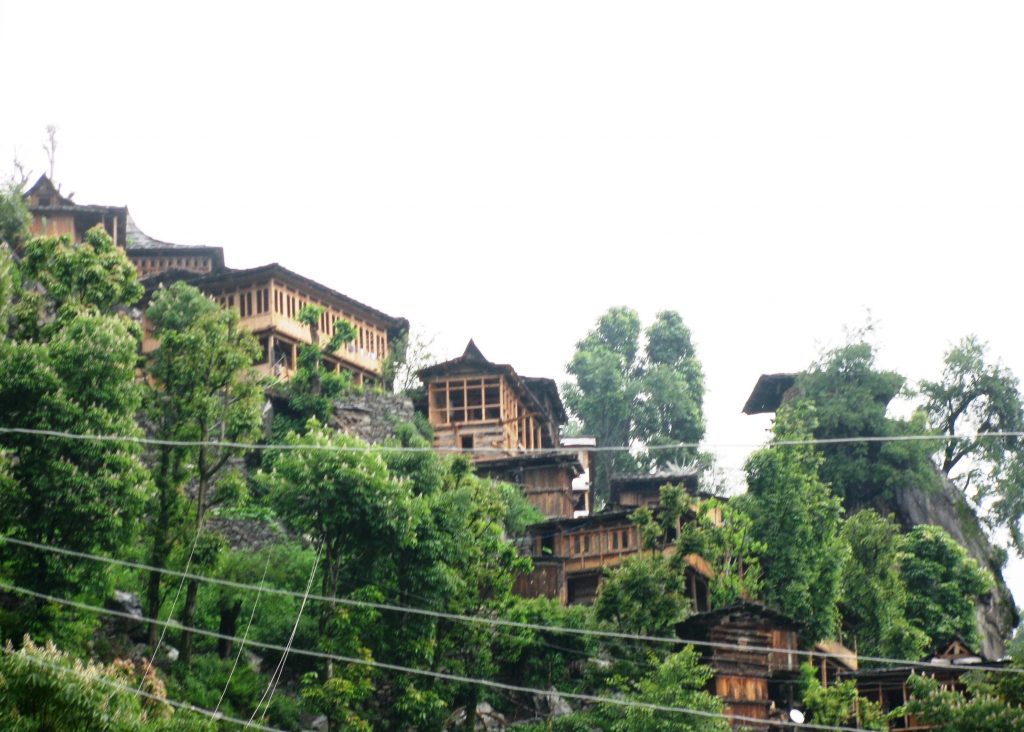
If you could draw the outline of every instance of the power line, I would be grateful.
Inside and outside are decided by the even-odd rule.
[[[113,687],[115,691],[120,690],[150,699],[183,710],[209,717],[215,720],[240,725],[246,725],[245,720],[239,719],[187,703],[174,700],[143,691],[101,676],[86,677],[83,672],[74,667],[62,666],[48,662],[26,653],[21,654],[0,645],[3,652],[20,659],[61,672],[73,673],[90,682],[94,682]],[[277,728],[261,725],[257,725],[257,729],[269,732],[285,732]]]
[[[292,648],[289,652],[309,657],[428,677],[442,680],[483,686],[489,688],[548,697],[554,694],[562,697],[586,702],[608,704],[628,708],[638,708],[671,713],[689,714],[695,716],[784,727],[791,726],[789,722],[777,720],[767,720],[683,707],[672,706],[627,699],[580,693],[546,690],[449,673],[409,667],[384,662],[317,651]],[[25,595],[98,614],[137,620],[136,615],[57,597],[18,586],[0,582],[0,589]],[[236,641],[237,637],[213,631],[173,623],[177,628],[213,638]],[[804,724],[803,728],[831,732],[864,732],[858,729],[840,726]],[[277,652],[287,652],[288,647],[256,641],[249,641],[250,645]],[[153,621],[170,625],[170,621]]]
[[[272,450],[355,453],[374,452],[475,454],[507,454],[511,452],[502,448],[481,447],[467,448],[441,446],[427,447],[372,445],[295,444],[283,443],[252,443],[225,441],[171,440],[130,435],[106,434],[87,434],[53,430],[13,427],[0,427],[0,434],[17,434],[86,441],[131,443],[147,445],[190,448],[205,447],[260,451]],[[765,443],[710,443],[688,442],[642,446],[647,452],[682,449],[751,448],[901,442],[933,442],[968,441],[982,439],[1013,439],[1024,438],[1024,432],[1000,431],[963,435],[928,434],[775,440]],[[633,446],[596,446],[592,447],[560,447],[523,449],[512,451],[517,455],[552,456],[577,454],[581,452],[629,452],[637,448]]]
[[[716,649],[774,653],[780,652],[777,648],[661,636],[657,636],[587,628],[574,628],[479,616],[472,616],[409,606],[314,594],[308,594],[309,600],[362,608],[417,615],[455,621],[568,635],[588,636],[609,639],[670,644],[685,644]],[[248,591],[259,591],[261,586],[195,574],[61,548],[1,535],[0,540],[24,547],[110,564],[149,571],[155,571],[215,585]],[[952,663],[863,655],[858,655],[858,659],[881,664],[905,666],[927,669],[963,667]],[[785,650],[786,654],[816,658],[846,659],[850,654],[810,650],[794,650]],[[1024,669],[980,665],[971,667],[974,670],[1002,673],[1024,674]],[[271,587],[263,587],[262,592],[300,599],[306,596],[301,592]]]

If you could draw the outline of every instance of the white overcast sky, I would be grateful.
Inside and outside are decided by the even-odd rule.
[[[55,179],[80,202],[127,205],[145,233],[177,243],[223,245],[229,266],[242,267],[276,261],[435,334],[437,358],[455,357],[471,336],[491,360],[511,363],[523,374],[562,378],[575,343],[609,306],[630,305],[649,321],[659,309],[678,309],[693,332],[706,373],[709,443],[760,443],[768,420],[739,414],[759,373],[800,369],[872,313],[882,363],[914,380],[937,377],[944,351],[964,334],[976,332],[1005,364],[1024,376],[1020,294],[1024,209],[1024,5],[1018,2],[563,3],[559,2],[180,3],[0,2],[0,44],[5,60],[0,118],[0,174],[15,155],[36,174],[45,171],[44,127],[59,126]],[[738,469],[748,449],[722,449],[723,465]]]

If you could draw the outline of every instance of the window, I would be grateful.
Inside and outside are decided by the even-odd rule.
[[[433,424],[496,421],[501,419],[501,409],[500,398],[501,390],[499,377],[461,379],[430,383],[429,390],[430,418]]]
[[[473,435],[462,435],[460,438],[460,445],[463,450],[472,450],[474,446],[474,439]]]

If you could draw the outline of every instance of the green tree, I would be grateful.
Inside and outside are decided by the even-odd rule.
[[[803,444],[775,444],[754,453],[746,463],[748,494],[740,504],[752,519],[753,534],[766,546],[761,562],[764,575],[764,600],[804,623],[803,640],[811,642],[835,636],[839,626],[838,602],[840,590],[840,581],[849,550],[841,534],[842,504],[819,477],[822,459],[812,446]],[[809,402],[799,401],[785,406],[778,412],[773,430],[774,442],[802,441],[808,439],[815,425],[815,409]]]
[[[292,530],[310,537],[321,553],[321,593],[328,596],[336,596],[343,582],[347,590],[374,583],[377,578],[391,576],[395,552],[412,540],[416,520],[408,487],[393,479],[381,454],[367,449],[366,444],[356,438],[333,432],[312,420],[304,437],[291,433],[285,442],[294,448],[280,454],[274,463],[272,471],[264,476],[272,503],[284,523]],[[321,630],[325,630],[331,617],[330,606],[325,606],[321,618]],[[302,450],[303,446],[335,449]]]
[[[674,633],[674,626],[689,614],[691,605],[682,576],[660,552],[628,559],[619,567],[608,572],[594,605],[594,618],[618,631],[647,635],[665,635]]]
[[[652,447],[697,442],[703,437],[703,373],[688,330],[677,312],[662,311],[645,331],[646,347],[641,353],[640,342],[642,330],[638,314],[629,308],[619,307],[610,310],[599,319],[595,328],[579,342],[567,369],[573,380],[563,388],[566,405],[582,423],[584,430],[606,446],[639,444]],[[613,459],[604,453],[596,458],[595,486],[600,496],[606,496],[611,470],[632,470],[642,466],[690,463],[699,456],[695,448],[639,451],[636,458],[627,453],[617,453]]]
[[[684,708],[713,715],[723,715],[723,703],[706,689],[713,675],[711,669],[700,664],[698,655],[690,646],[658,663],[654,669],[641,677],[618,676],[614,678],[605,694],[660,706]],[[600,703],[593,707],[552,721],[550,728],[564,732],[597,729],[613,732],[725,732],[731,728],[724,718],[655,710],[650,708]]]
[[[289,381],[279,387],[285,396],[286,406],[278,411],[274,418],[273,432],[276,439],[280,439],[290,432],[302,433],[310,419],[315,419],[321,424],[328,424],[332,415],[333,401],[352,388],[352,374],[347,371],[334,372],[326,367],[323,356],[334,352],[355,338],[356,330],[349,322],[342,320],[335,322],[335,333],[326,344],[322,343],[319,325],[324,308],[314,305],[306,305],[298,312],[297,319],[310,328],[311,343],[302,345],[299,350],[296,370]]]
[[[928,636],[930,649],[960,636],[970,645],[978,644],[978,636],[975,605],[976,598],[990,589],[992,580],[950,535],[938,526],[918,525],[904,536],[899,555],[899,565],[908,593],[906,611],[909,622]]]
[[[807,721],[817,725],[854,726],[858,729],[879,730],[889,730],[885,716],[879,704],[858,695],[856,680],[836,682],[824,687],[818,679],[817,672],[810,664],[805,663],[801,665],[802,681],[802,702],[809,717]]]
[[[873,511],[865,510],[852,515],[843,525],[842,533],[851,550],[849,561],[844,566],[840,601],[844,624],[856,639],[858,650],[866,655],[919,659],[929,648],[929,639],[925,633],[912,625],[907,617],[908,592],[900,568],[900,554],[904,540],[892,517],[883,517]]]
[[[945,355],[942,377],[938,382],[924,381],[920,385],[930,426],[952,439],[945,443],[938,457],[940,471],[958,486],[976,505],[992,498],[996,522],[1008,529],[1018,551],[1024,551],[1024,542],[1019,525],[1024,512],[1024,470],[1020,469],[1024,446],[1019,438],[985,438],[986,433],[1024,431],[1024,412],[1018,380],[1010,370],[988,361],[985,345],[974,336],[967,336]]]
[[[32,216],[25,205],[21,185],[11,182],[0,187],[0,246],[5,244],[12,249],[18,248],[27,237]]]
[[[100,228],[89,231],[86,244],[76,245],[64,238],[32,239],[25,244],[26,256],[7,279],[17,283],[10,306],[14,315],[0,332],[0,423],[10,427],[52,430],[80,434],[139,436],[135,418],[141,403],[141,389],[135,377],[139,329],[124,316],[112,314],[118,297],[129,303],[140,293],[129,263]],[[79,440],[8,433],[0,439],[11,455],[9,479],[0,484],[0,531],[25,539],[90,553],[118,552],[132,537],[149,487],[148,474],[139,460],[139,447],[131,442]],[[98,577],[97,566],[57,555],[7,546],[0,553],[0,568],[15,584],[56,595],[91,585]],[[74,261],[84,272],[65,266],[48,267],[45,263]]]
[[[917,414],[908,421],[886,417],[887,404],[904,388],[905,379],[895,372],[878,370],[873,347],[865,341],[856,341],[829,351],[805,373],[798,377],[797,384],[803,396],[815,404],[816,425],[811,435],[819,439],[868,437],[872,440],[820,445],[818,449],[824,458],[820,468],[821,477],[843,501],[848,511],[888,505],[896,491],[909,489],[938,490],[940,481],[929,458],[933,447],[922,441],[877,441],[877,437],[896,437],[925,432],[924,414]]]
[[[912,714],[937,732],[1001,732],[1024,728],[1024,710],[1018,702],[1010,703],[987,690],[975,690],[982,693],[965,694],[956,690],[944,689],[935,678],[914,674],[908,680],[908,687],[911,697],[909,701],[897,714],[907,713]]]
[[[27,637],[18,651],[9,642],[0,654],[0,727],[17,732],[47,732],[51,730],[65,730],[69,732],[167,732],[186,729],[213,732],[215,726],[212,721],[188,712],[177,712],[159,700],[165,697],[162,683],[150,672],[143,681],[144,690],[157,699],[141,698],[134,692],[138,684],[131,662],[116,661],[109,665],[81,661],[59,650],[51,643],[39,647]]]
[[[194,532],[201,532],[206,512],[211,504],[228,497],[216,495],[217,478],[232,459],[241,454],[241,450],[223,443],[247,443],[260,437],[262,392],[252,365],[259,352],[255,339],[240,327],[237,312],[223,309],[192,286],[179,282],[157,293],[145,314],[160,345],[150,356],[148,371],[151,385],[146,410],[161,440],[196,442],[190,447],[163,445],[159,447],[154,475],[158,493],[151,508],[153,547],[150,558],[154,566],[164,568],[174,539],[174,523],[182,517],[184,484],[193,480],[195,484]],[[182,622],[187,628],[193,625],[199,583],[189,580]],[[161,573],[155,571],[150,574],[148,596],[150,618],[159,614]],[[196,555],[212,564],[217,545],[206,539]],[[186,665],[191,657],[192,633],[185,629],[182,638],[182,657]],[[150,636],[153,641],[156,625],[151,623]]]
[[[43,317],[54,313],[59,317],[88,311],[109,315],[140,300],[144,290],[137,280],[135,268],[102,227],[98,225],[87,231],[80,244],[74,243],[67,237],[42,237],[31,239],[25,244],[21,264],[23,279],[45,290]]]
[[[699,504],[696,518],[683,524],[679,540],[679,551],[674,560],[678,562],[689,553],[697,554],[707,561],[715,575],[709,579],[710,604],[714,608],[727,606],[743,599],[755,599],[761,596],[763,583],[760,558],[767,550],[766,545],[756,538],[751,518],[737,506],[711,497]]]

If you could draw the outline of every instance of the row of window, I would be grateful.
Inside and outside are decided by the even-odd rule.
[[[488,421],[501,419],[501,388],[499,376],[490,378],[457,379],[431,384],[429,388],[429,401],[432,420],[441,424]]]
[[[594,554],[599,554],[630,549],[630,528],[623,528],[614,530],[601,532],[591,532],[572,535],[569,540],[569,556],[580,556]]]
[[[167,271],[171,269],[181,269],[200,272],[208,272],[211,268],[210,258],[204,257],[161,257],[159,258],[142,258],[133,260],[140,274],[145,275]]]
[[[239,315],[244,318],[265,313],[271,310],[296,321],[299,313],[310,302],[294,293],[275,288],[271,289],[266,287],[237,293]],[[325,309],[320,318],[319,330],[326,339],[334,335],[339,321],[346,320],[354,325],[356,332],[355,339],[346,346],[350,353],[364,353],[374,360],[385,358],[387,351],[387,338],[384,332],[376,328],[361,323],[334,311]],[[216,300],[224,307],[235,308],[236,293],[219,296]]]

